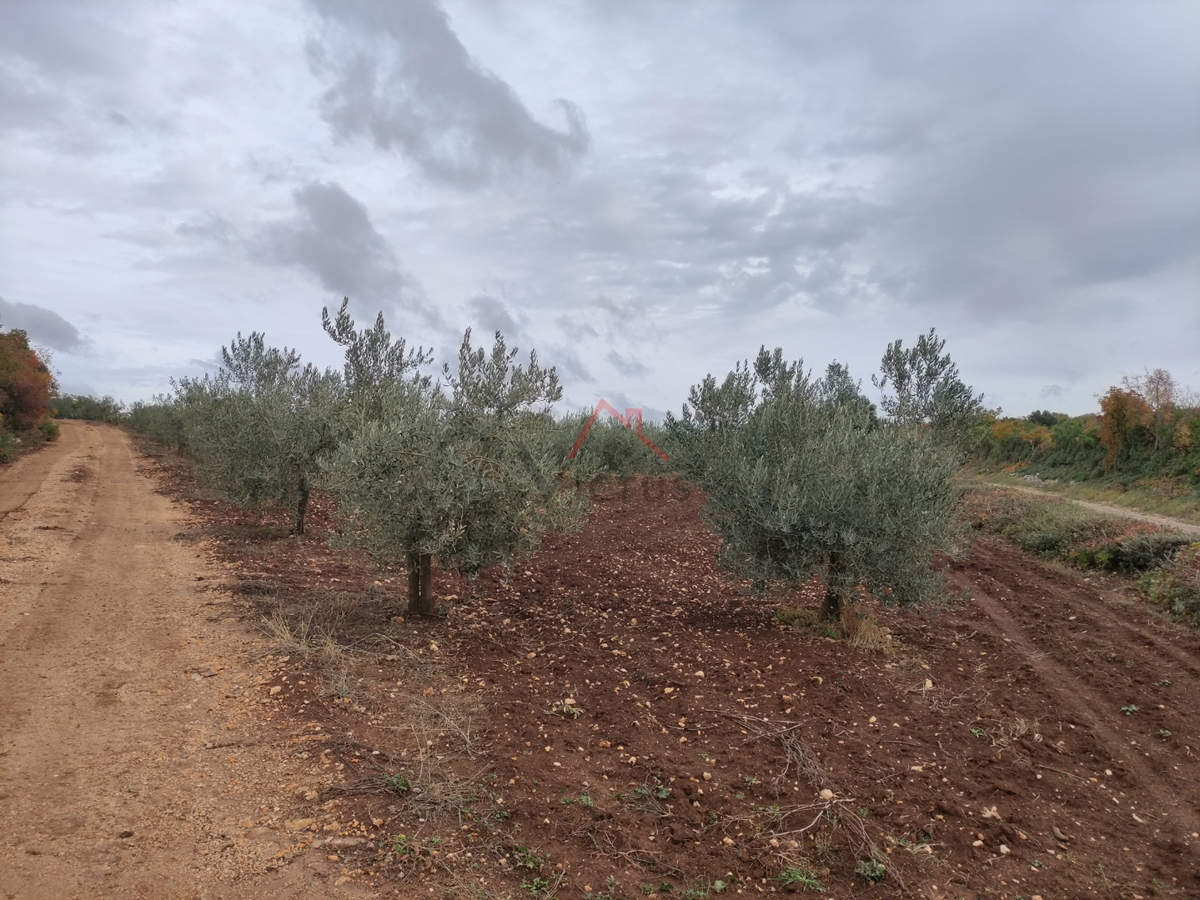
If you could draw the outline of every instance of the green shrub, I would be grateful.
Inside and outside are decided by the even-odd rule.
[[[19,452],[22,442],[16,435],[6,430],[0,429],[0,463],[7,463],[15,460]]]
[[[121,422],[124,418],[124,405],[109,395],[100,398],[84,395],[73,395],[67,394],[56,396],[52,401],[55,418],[66,419],[75,419],[113,423]]]
[[[1138,535],[1119,545],[1113,559],[1112,567],[1114,571],[1125,573],[1138,573],[1157,568],[1170,562],[1180,550],[1193,542],[1193,538],[1187,535],[1154,533]]]
[[[1067,562],[1075,567],[1127,574],[1146,573],[1141,580],[1142,589],[1174,615],[1200,624],[1200,554],[1192,536],[1158,531],[1150,525],[1129,519],[1104,517],[1058,499],[1027,497],[996,490],[968,492],[960,510],[975,528],[1005,535],[1024,549]]]
[[[1143,575],[1140,581],[1140,586],[1152,600],[1173,616],[1200,628],[1200,542],[1195,542],[1178,550],[1172,561]]]
[[[855,866],[855,874],[870,883],[876,883],[882,881],[886,877],[887,871],[885,865],[876,858],[861,859]]]
[[[130,408],[127,418],[128,425],[152,441],[165,447],[181,450],[185,449],[186,443],[182,405],[171,398],[158,396],[148,403],[137,401]]]
[[[629,428],[603,412],[580,445],[574,461],[574,467],[583,474],[608,473],[619,475],[664,474],[670,470],[668,462],[663,460],[637,435],[636,428]],[[589,421],[590,415],[578,414],[566,417],[557,423],[560,434],[558,442],[565,446],[561,457],[565,459]],[[642,435],[661,449],[662,429],[651,423],[642,426]]]
[[[38,430],[47,442],[52,442],[57,440],[59,436],[59,426],[54,420],[46,420],[38,425]]]

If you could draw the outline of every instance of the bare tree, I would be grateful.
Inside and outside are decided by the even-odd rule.
[[[1179,397],[1179,388],[1172,375],[1164,368],[1146,369],[1141,375],[1123,377],[1122,382],[1126,390],[1135,394],[1143,400],[1153,413],[1154,451],[1158,451],[1164,433],[1171,422]]]

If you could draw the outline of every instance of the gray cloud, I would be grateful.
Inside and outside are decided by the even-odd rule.
[[[468,300],[467,305],[473,320],[489,335],[499,331],[509,340],[520,337],[522,333],[522,326],[516,319],[503,301],[490,295],[482,294]]]
[[[136,10],[120,0],[109,2],[102,0],[60,0],[49,11],[37,2],[9,2],[4,5],[5,28],[0,29],[0,49],[32,61],[47,72],[58,76],[65,75],[103,78],[121,71],[128,62],[131,52],[143,50],[146,42],[136,39],[127,26]]]
[[[31,76],[21,74],[8,66],[0,66],[0,131],[16,129],[42,129],[67,106],[61,97],[41,85]]]
[[[238,232],[236,226],[224,217],[212,212],[205,212],[191,217],[177,226],[175,230],[176,234],[183,237],[200,239],[214,242],[220,245],[229,246],[237,242],[238,238]]]
[[[647,312],[668,307],[673,314],[706,301],[731,316],[742,317],[793,303],[834,312],[877,297],[896,274],[889,265],[864,266],[860,253],[873,234],[890,227],[897,214],[871,201],[825,185],[794,189],[781,174],[769,171],[748,172],[736,178],[737,190],[709,181],[701,171],[646,169],[639,167],[608,173],[604,191],[589,183],[570,185],[546,201],[562,204],[556,211],[540,206],[492,237],[499,249],[518,255],[521,245],[536,239],[547,250],[539,262],[558,275],[554,260],[570,260],[561,277],[586,281],[592,298],[560,321],[567,335],[651,333],[658,327]],[[570,221],[567,227],[544,228],[538,221],[552,216]],[[617,301],[612,298],[629,295],[636,284],[636,300]]]
[[[546,359],[547,363],[556,367],[558,371],[568,376],[574,386],[593,382],[593,375],[582,360],[575,348],[564,345],[551,344],[547,346]]]
[[[320,102],[321,115],[339,140],[368,136],[378,148],[402,151],[430,178],[461,185],[481,185],[501,174],[535,170],[559,175],[586,152],[590,141],[582,110],[568,100],[557,101],[565,120],[565,130],[557,130],[536,121],[507,83],[472,58],[450,25],[445,12],[432,0],[400,0],[384,3],[367,0],[310,0],[326,25],[320,39],[310,43],[309,52],[314,71],[330,83]]]
[[[594,327],[588,323],[571,316],[561,315],[555,317],[554,322],[566,336],[573,340],[579,340],[585,338],[595,338],[600,336],[600,332]]]
[[[1196,89],[1200,66],[1192,49],[1200,30],[1185,4],[1100,4],[1088,13],[1080,7],[985,3],[950,10],[939,4],[830,6],[813,15],[794,7],[775,20],[773,34],[788,49],[802,48],[809,75],[822,75],[840,109],[835,138],[823,146],[850,165],[872,163],[883,175],[875,180],[875,202],[894,214],[894,225],[878,230],[868,248],[882,258],[910,261],[897,299],[989,319],[998,314],[1037,315],[1048,303],[1058,305],[1070,287],[1114,284],[1153,275],[1198,255],[1200,236],[1196,150],[1200,134]]]
[[[43,344],[52,349],[72,353],[87,350],[88,342],[75,326],[54,311],[34,304],[8,301],[0,296],[0,325],[7,330],[16,329],[24,330],[35,343]]]
[[[650,373],[651,369],[635,358],[623,355],[612,349],[605,357],[622,375],[633,377],[640,377]]]
[[[296,220],[270,225],[252,250],[261,260],[297,266],[316,276],[328,291],[350,298],[352,307],[361,313],[372,315],[381,310],[387,314],[400,309],[421,313],[429,323],[439,321],[436,313],[427,303],[419,284],[402,269],[392,249],[376,229],[365,206],[336,183],[310,182],[292,194],[299,212]]]

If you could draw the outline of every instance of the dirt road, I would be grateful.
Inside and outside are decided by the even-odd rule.
[[[186,517],[141,474],[127,435],[111,427],[66,422],[59,442],[0,472],[0,898],[213,898],[365,896],[349,885],[335,886],[338,870],[317,853],[298,854],[285,822],[290,795],[304,775],[286,755],[286,728],[262,724],[273,715],[254,662],[259,647],[253,631],[222,615],[226,601],[219,588],[224,573],[198,543],[176,540]]]
[[[1047,490],[1024,485],[1013,484],[1006,482],[988,483],[1004,489],[1041,496],[1056,497],[1102,515],[1131,519],[1147,522],[1178,533],[1200,535],[1200,525],[1196,525],[1171,517],[1146,513],[1115,505],[1075,499]]]

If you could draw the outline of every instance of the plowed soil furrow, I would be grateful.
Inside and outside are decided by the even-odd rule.
[[[1158,656],[1164,667],[1187,672],[1200,680],[1200,636],[1191,631],[1166,625],[1135,601],[1093,582],[1091,577],[1058,571],[1050,565],[1038,564],[1015,570],[998,563],[997,547],[989,541],[979,541],[971,553],[974,561],[1005,594],[1019,591],[1028,596],[1044,599],[1059,598],[1045,611],[1031,637],[1051,645],[1061,638],[1061,627],[1080,635],[1094,628],[1097,636],[1117,637],[1115,644],[1122,647],[1138,646],[1148,654]],[[1069,602],[1062,602],[1065,594]]]
[[[1125,767],[1137,779],[1136,792],[1143,797],[1140,806],[1175,821],[1180,835],[1200,830],[1200,785],[1192,778],[1172,778],[1169,766],[1160,762],[1157,766],[1147,762],[1148,753],[1138,748],[1137,742],[1108,725],[1115,718],[1112,697],[1089,684],[1086,678],[1055,661],[1050,653],[1037,648],[1024,630],[1004,609],[1002,603],[983,591],[976,590],[975,601],[997,625],[1001,634],[1021,652],[1062,709],[1071,711],[1083,720],[1109,756],[1114,767]]]

